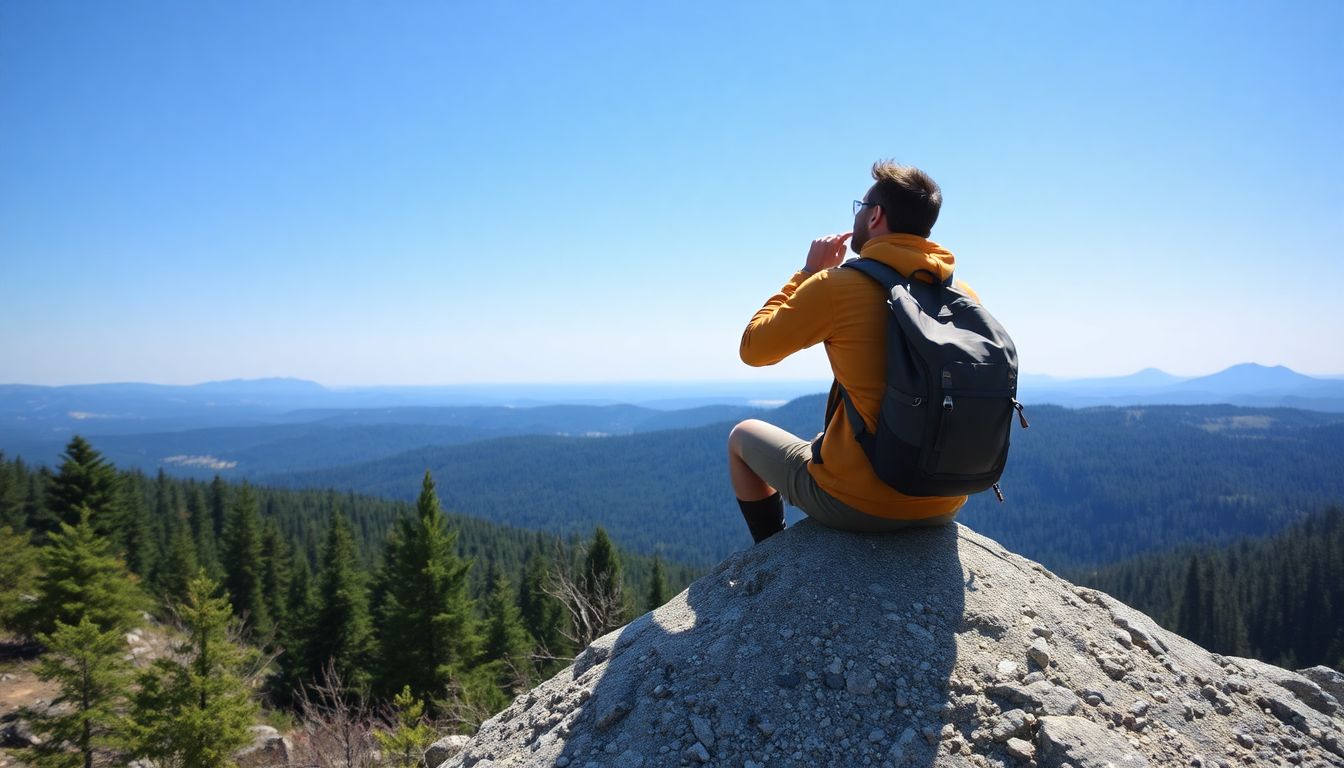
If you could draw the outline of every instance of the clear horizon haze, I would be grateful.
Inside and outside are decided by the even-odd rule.
[[[769,369],[748,369],[736,355],[746,321],[802,264],[812,238],[848,230],[874,160],[890,158],[926,169],[944,189],[943,211],[931,237],[957,255],[957,271],[1015,337],[1024,373],[1073,378],[1125,375],[1149,367],[1193,377],[1249,361],[1320,376],[1344,375],[1344,260],[1344,45],[1344,3],[839,3],[85,3],[0,2],[0,382],[53,385],[122,381],[183,384],[243,378],[294,377],[339,386],[520,382],[822,380],[830,374],[820,345]]]

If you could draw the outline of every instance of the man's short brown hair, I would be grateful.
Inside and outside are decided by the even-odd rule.
[[[876,182],[869,193],[868,202],[880,205],[887,219],[889,232],[906,233],[928,238],[939,213],[942,199],[940,188],[926,172],[912,166],[903,166],[887,159],[873,163],[872,176]]]

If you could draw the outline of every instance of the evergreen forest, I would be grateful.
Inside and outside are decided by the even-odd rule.
[[[971,498],[958,520],[1055,570],[1099,566],[1144,553],[1198,543],[1226,543],[1245,536],[1271,533],[1344,497],[1344,415],[1297,410],[1210,405],[1072,409],[1053,406],[1029,406],[1030,429],[1014,428],[1008,465],[1001,484],[1007,500],[1000,505],[988,491]],[[313,472],[273,475],[264,480],[269,485],[348,489],[388,498],[413,499],[425,467],[442,481],[445,505],[466,515],[564,535],[584,534],[600,523],[627,548],[707,567],[750,543],[731,494],[722,453],[731,422],[710,426],[599,438],[518,436],[458,445],[424,447],[390,458]],[[809,395],[761,416],[796,435],[811,437],[821,429],[825,398]]]
[[[85,765],[143,757],[160,765],[225,766],[264,708],[280,715],[327,723],[333,712],[381,713],[384,728],[370,734],[405,746],[434,735],[427,722],[468,732],[530,686],[559,669],[592,640],[667,600],[697,575],[684,565],[623,553],[601,527],[588,538],[567,540],[445,513],[428,471],[414,503],[379,500],[347,493],[269,490],[215,479],[209,483],[119,471],[85,440],[75,436],[55,471],[0,457],[0,627],[6,655],[39,654],[38,676],[59,684],[62,707],[28,713],[42,741],[31,757],[39,765]],[[181,637],[172,652],[139,669],[124,658],[127,633],[138,633],[149,615]]]
[[[1292,670],[1322,664],[1344,671],[1344,508],[1335,506],[1292,525],[1275,535],[1244,539],[1224,547],[1184,547],[1178,551],[1149,555],[1070,576],[1078,583],[1097,588],[1150,615],[1163,626],[1216,653],[1257,658]]]

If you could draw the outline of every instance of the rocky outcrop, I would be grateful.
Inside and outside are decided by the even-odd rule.
[[[22,749],[36,746],[42,744],[42,739],[36,735],[28,721],[20,717],[18,713],[12,713],[0,719],[0,748]]]
[[[840,766],[1149,766],[1344,765],[1344,726],[1331,670],[1289,671],[1254,661],[1212,655],[1103,593],[1078,587],[960,525],[883,536],[840,533],[806,521],[749,550],[735,554],[663,607],[594,642],[564,671],[532,690],[485,724],[460,753],[443,764],[451,768],[499,768],[506,766]]]
[[[448,735],[436,741],[425,750],[425,763],[429,766],[437,766],[461,752],[470,738],[460,735]]]
[[[251,743],[233,755],[234,762],[241,768],[270,768],[289,765],[293,749],[289,739],[281,735],[274,727],[263,725],[254,725],[249,728]]]

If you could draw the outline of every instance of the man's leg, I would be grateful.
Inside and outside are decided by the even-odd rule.
[[[866,514],[839,501],[817,486],[808,470],[812,452],[810,443],[776,426],[757,420],[749,420],[736,425],[729,437],[730,471],[740,506],[757,541],[783,529],[782,502],[779,491],[786,500],[819,524],[835,529],[858,532],[888,532],[905,528],[943,524],[956,517],[954,512],[932,518],[912,520],[880,517]]]
[[[753,419],[738,423],[730,433],[728,444],[730,478],[741,511],[755,542],[759,542],[784,529],[784,515],[783,500],[778,490],[762,477],[761,471],[775,478],[775,482],[781,485],[789,469],[781,453],[778,463],[754,468],[744,459],[744,444],[748,441],[765,442],[772,445],[790,440],[797,441],[796,437],[768,423]]]

